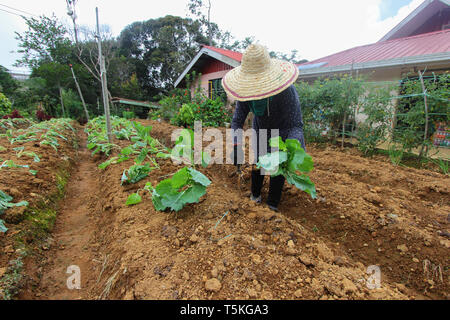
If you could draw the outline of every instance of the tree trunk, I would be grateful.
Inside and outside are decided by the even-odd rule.
[[[82,102],[86,117],[87,121],[89,121],[90,120],[88,111],[85,103],[84,98],[76,77],[73,69],[71,65],[70,69],[71,67],[72,74],[78,91],[80,98]]]
[[[208,27],[209,41],[209,45],[212,46],[212,40],[211,25],[210,16],[211,6],[211,2],[212,1],[208,0],[209,5],[208,8]]]
[[[62,114],[64,118],[65,116],[65,111],[63,99],[62,92],[62,88],[59,83],[58,86],[59,92],[61,105],[62,109]]]

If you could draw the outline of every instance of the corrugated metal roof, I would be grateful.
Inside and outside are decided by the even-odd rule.
[[[327,62],[321,67],[331,67],[347,65],[354,63],[361,63],[399,58],[425,55],[439,53],[450,52],[450,30],[445,30],[387,41],[379,42],[373,44],[361,46],[350,49],[312,61],[300,65],[303,66]]]
[[[239,62],[241,62],[242,58],[242,53],[237,52],[229,50],[218,48],[211,46],[204,45],[203,47],[209,49],[226,56],[230,58]]]

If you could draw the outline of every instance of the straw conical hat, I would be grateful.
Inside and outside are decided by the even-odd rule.
[[[271,59],[266,48],[258,44],[252,44],[247,49],[243,55],[241,66],[235,68],[227,73],[222,80],[222,85],[228,95],[239,101],[243,101],[258,100],[273,96],[283,91],[295,82],[299,74],[298,68],[292,63],[276,59]]]

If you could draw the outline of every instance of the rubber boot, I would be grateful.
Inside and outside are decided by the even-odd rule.
[[[285,183],[285,179],[284,176],[280,175],[279,176],[273,177],[270,178],[269,194],[268,198],[267,203],[270,209],[274,211],[278,211],[277,209],[280,202],[284,183]]]
[[[259,198],[261,195],[261,191],[263,184],[264,180],[264,176],[262,175],[261,174],[261,170],[252,170],[251,175],[251,190],[253,198]]]

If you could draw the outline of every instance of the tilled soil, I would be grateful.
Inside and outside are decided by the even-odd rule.
[[[356,151],[308,146],[308,152],[314,157],[315,169],[310,175],[318,190],[318,200],[313,200],[306,194],[289,186],[285,187],[279,213],[274,213],[264,206],[250,202],[250,166],[239,175],[232,165],[214,165],[201,170],[213,182],[198,204],[189,205],[177,214],[155,211],[148,192],[140,190],[144,202],[129,208],[125,204],[128,195],[140,189],[149,181],[154,185],[179,169],[169,160],[158,159],[161,170],[152,171],[149,177],[132,186],[120,186],[121,172],[133,164],[132,160],[101,170],[95,167],[107,158],[90,158],[83,150],[78,170],[70,182],[53,236],[56,240],[48,254],[48,263],[41,271],[44,275],[36,287],[27,289],[29,298],[53,299],[64,298],[108,299],[442,299],[449,298],[448,257],[449,248],[448,229],[450,206],[449,177],[435,172],[393,166],[383,159],[370,159],[359,156]],[[64,287],[69,275],[65,273],[69,264],[80,266],[82,288],[73,292]],[[176,127],[154,121],[142,121],[153,126],[152,134],[165,144],[170,145],[170,134]],[[377,266],[381,272],[380,289],[369,285],[373,276],[366,271]],[[267,194],[267,180],[263,192],[263,201]]]

